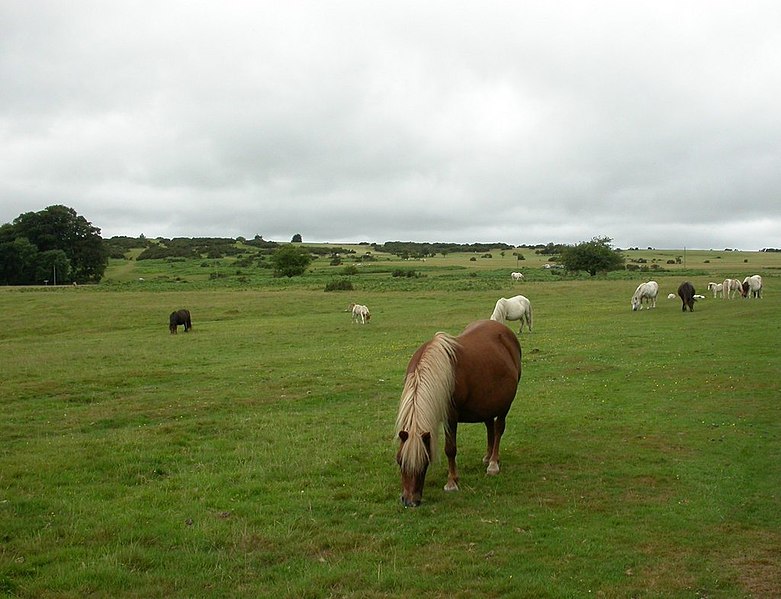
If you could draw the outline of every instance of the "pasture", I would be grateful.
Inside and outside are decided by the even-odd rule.
[[[781,595],[781,379],[781,279],[774,256],[732,254],[694,262],[690,252],[688,271],[628,274],[595,280],[559,278],[536,267],[522,284],[508,279],[517,262],[510,256],[484,260],[452,255],[413,264],[425,277],[394,280],[374,264],[354,278],[356,291],[324,293],[329,268],[318,263],[301,279],[275,280],[243,274],[243,285],[207,276],[220,268],[235,275],[230,265],[113,263],[105,284],[93,287],[0,289],[0,348],[3,371],[0,472],[0,592],[18,597],[392,597],[417,594],[439,597],[772,597]],[[534,308],[534,333],[522,333],[523,374],[502,442],[502,474],[489,478],[481,461],[486,434],[483,425],[459,426],[460,492],[444,493],[448,469],[444,458],[429,470],[422,506],[407,510],[401,505],[394,425],[406,365],[414,350],[439,329],[458,334],[469,321],[489,317],[498,296],[528,296]],[[679,301],[665,298],[686,277],[703,293],[709,280],[724,280],[726,259],[730,276],[762,273],[766,286],[763,300],[703,300],[684,315]],[[656,309],[631,312],[630,300],[637,284],[653,276],[661,285]],[[192,332],[169,335],[167,315],[184,306],[192,312]],[[368,305],[373,318],[365,325],[354,325],[346,308],[351,301]]]

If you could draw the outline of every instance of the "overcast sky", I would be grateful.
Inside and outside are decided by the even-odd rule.
[[[0,224],[56,203],[70,206],[110,237],[116,235],[254,237],[287,242],[298,232],[306,242],[413,241],[536,243],[576,243],[597,236],[610,236],[617,247],[752,249],[781,246],[781,1],[564,1],[330,1],[0,0]]]

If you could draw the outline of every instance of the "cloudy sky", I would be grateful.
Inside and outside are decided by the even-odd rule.
[[[307,241],[416,241],[536,243],[576,243],[597,236],[610,236],[617,247],[752,249],[781,246],[781,4],[777,0],[539,1],[276,0],[211,2],[160,0],[0,0],[0,224],[56,203],[69,206],[110,235],[253,237],[287,242],[297,232]]]

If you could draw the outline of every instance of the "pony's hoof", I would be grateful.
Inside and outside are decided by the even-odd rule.
[[[449,492],[458,491],[459,489],[458,485],[456,482],[452,481],[448,481],[448,482],[444,487],[444,491]]]
[[[487,474],[493,476],[499,474],[500,470],[499,464],[496,462],[491,462],[488,466],[488,467],[486,471]]]

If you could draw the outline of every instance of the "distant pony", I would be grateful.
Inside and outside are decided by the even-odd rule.
[[[522,273],[518,272],[512,272],[511,275],[511,279],[514,281],[521,281],[524,279],[524,275]]]
[[[669,299],[675,299],[676,295],[677,294],[671,293],[669,293],[667,297]]]
[[[530,333],[532,331],[532,307],[530,301],[522,295],[518,295],[508,299],[502,297],[497,301],[490,319],[504,324],[508,321],[516,320],[520,321],[519,333],[522,333],[524,321]]]
[[[370,320],[371,316],[369,309],[364,305],[357,304],[351,303],[348,307],[348,309],[351,313],[352,322],[357,323],[366,324]]]
[[[643,306],[642,305],[644,300],[649,304],[648,309],[655,308],[659,289],[658,283],[654,281],[650,281],[645,283],[641,283],[637,288],[632,298],[631,303],[632,311],[642,310]]]
[[[714,300],[715,300],[720,292],[724,298],[723,289],[724,291],[724,284],[722,283],[709,282],[707,287],[709,291],[712,291]]]
[[[186,309],[181,309],[171,313],[169,319],[169,329],[171,334],[176,334],[178,325],[184,325],[184,331],[187,332],[192,328],[190,311]]]
[[[742,283],[736,279],[726,278],[722,284],[723,299],[733,299],[737,293],[742,293]]]
[[[742,295],[744,298],[749,297],[761,299],[762,297],[762,277],[759,275],[755,275],[751,276],[747,276],[742,283]]]
[[[695,297],[695,290],[693,286],[690,282],[686,281],[679,286],[678,290],[678,294],[682,301],[682,311],[685,312],[688,306],[689,311],[693,312]]]

